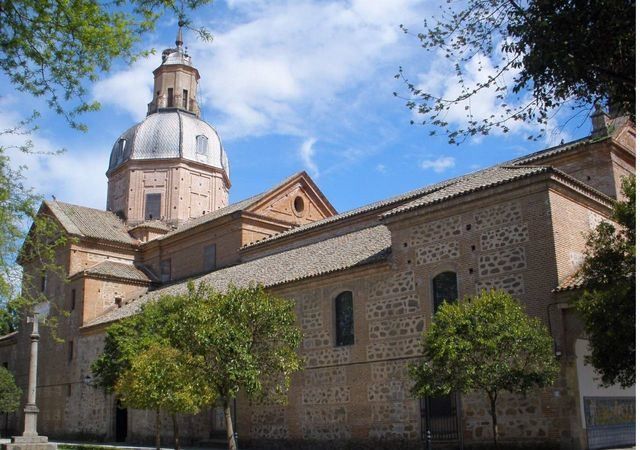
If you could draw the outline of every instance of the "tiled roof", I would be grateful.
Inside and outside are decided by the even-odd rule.
[[[563,280],[552,292],[560,292],[574,290],[583,287],[585,281],[582,272],[578,271]]]
[[[602,141],[611,138],[610,134],[602,136],[595,136],[591,135],[565,144],[565,143],[529,154],[504,163],[506,165],[527,165],[541,160],[542,159],[558,155],[572,150],[582,146]]]
[[[144,228],[163,231],[169,231],[173,228],[161,220],[149,220],[129,227],[129,230],[139,229]]]
[[[149,282],[151,281],[150,277],[132,264],[112,261],[107,260],[99,263],[83,271],[84,274],[118,278],[136,281]]]
[[[227,206],[195,218],[189,220],[181,224],[175,229],[157,239],[165,239],[188,230],[231,214],[235,212],[243,210],[247,208],[264,196],[264,193],[262,193],[239,202]]]
[[[256,246],[292,235],[300,233],[353,217],[369,212],[391,207],[396,204],[410,200],[430,192],[435,191],[453,183],[463,177],[459,177],[440,182],[387,199],[379,201],[360,207],[323,219],[305,224],[252,243],[247,244],[242,248],[248,248]]]
[[[473,173],[460,178],[451,184],[400,206],[382,215],[382,217],[387,217],[428,205],[444,201],[455,197],[509,182],[522,178],[541,173],[552,171],[551,167],[539,166],[524,167],[510,166],[495,166],[490,168]]]
[[[389,254],[391,243],[390,233],[384,224],[365,229],[326,240],[215,271],[195,279],[195,283],[206,282],[219,291],[225,291],[230,283],[241,288],[255,283],[260,283],[267,287],[330,273],[354,267],[385,260]],[[94,320],[88,326],[111,322],[135,314],[142,305],[162,295],[171,295],[186,292],[187,281],[150,292],[137,299]]]
[[[44,201],[46,205],[60,222],[67,232],[75,236],[85,237],[127,244],[135,244],[137,241],[130,236],[124,223],[120,218],[110,211],[106,211],[69,204],[58,201]]]
[[[296,177],[300,176],[301,172],[298,172],[282,181],[272,188],[254,196],[203,215],[189,220],[181,224],[174,230],[173,230],[158,239],[165,239],[201,225],[215,220],[238,211],[245,210],[262,199],[268,194],[282,185],[287,183]]]

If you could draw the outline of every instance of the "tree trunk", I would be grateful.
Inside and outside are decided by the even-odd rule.
[[[174,440],[174,449],[176,450],[180,450],[179,433],[178,423],[177,418],[175,413],[173,414],[172,415],[173,428]]]
[[[228,450],[237,450],[237,448],[234,434],[233,423],[231,413],[231,409],[229,400],[225,397],[224,404],[224,410],[226,427],[228,447]]]
[[[498,449],[497,438],[498,430],[496,410],[497,392],[487,392],[490,402],[490,407],[492,419],[492,427],[493,435],[494,449]]]
[[[156,450],[160,450],[161,446],[161,422],[160,409],[159,406],[156,410]]]

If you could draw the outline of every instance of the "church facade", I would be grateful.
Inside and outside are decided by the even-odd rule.
[[[39,432],[60,440],[87,440],[135,443],[153,442],[155,414],[120,408],[116,398],[91,385],[91,365],[101,351],[106,328],[161,295],[185,291],[187,280],[204,281],[218,289],[260,283],[276,294],[293,299],[304,337],[300,350],[306,368],[294,377],[286,405],[253,404],[240,396],[234,412],[240,442],[287,443],[294,448],[303,441],[328,449],[329,442],[403,442],[419,448],[428,428],[435,442],[455,447],[491,441],[491,419],[482,394],[421,399],[412,398],[406,365],[420,358],[420,340],[442,298],[473,296],[484,289],[503,289],[520,300],[528,313],[543,320],[553,337],[561,374],[554,386],[524,396],[505,394],[498,403],[501,439],[516,442],[552,442],[560,448],[596,448],[597,408],[608,408],[634,415],[635,390],[599,389],[590,368],[583,363],[588,347],[570,300],[581,283],[576,273],[582,261],[586,234],[610,215],[613,199],[621,199],[621,177],[635,173],[635,129],[623,120],[594,116],[594,132],[587,137],[339,214],[306,172],[297,173],[260,194],[233,204],[228,203],[231,175],[227,157],[217,132],[201,119],[196,93],[200,75],[178,39],[175,48],[165,50],[154,74],[154,94],[145,119],[122,134],[114,143],[109,164],[107,209],[103,211],[56,201],[44,201],[40,213],[52,217],[73,240],[57,254],[70,279],[66,283],[43,274],[42,291],[57,308],[70,314],[60,317],[57,332],[62,344],[45,334],[41,342],[38,380]],[[8,366],[24,389],[27,383],[29,331],[25,324],[19,331],[0,338],[0,362]],[[222,410],[214,407],[198,415],[181,417],[181,431],[189,443],[208,442],[224,433]],[[6,431],[21,432],[20,413],[6,418]],[[163,434],[168,440],[172,430],[167,417]]]

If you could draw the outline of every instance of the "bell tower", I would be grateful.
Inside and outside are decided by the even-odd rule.
[[[154,88],[153,99],[148,105],[147,116],[167,108],[175,108],[193,113],[200,118],[200,110],[196,99],[198,82],[200,78],[198,70],[192,66],[191,58],[183,47],[182,27],[180,25],[175,43],[177,47],[166,49],[162,52],[162,64],[154,70]]]

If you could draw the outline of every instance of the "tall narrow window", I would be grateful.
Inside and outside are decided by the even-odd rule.
[[[76,291],[77,290],[73,289],[71,291],[71,300],[70,309],[72,312],[75,308],[76,304]]]
[[[203,271],[211,271],[215,269],[216,263],[216,244],[211,244],[204,247],[203,254]]]
[[[41,291],[42,292],[44,293],[46,291],[48,280],[47,274],[46,272],[42,272],[41,275],[40,283]]]
[[[433,278],[433,297],[434,313],[436,312],[441,304],[446,301],[454,301],[458,299],[457,280],[457,276],[455,272],[442,272]]]
[[[161,281],[163,282],[167,282],[171,280],[171,260],[169,259],[165,259],[160,262],[160,269]]]
[[[352,345],[354,341],[353,296],[351,291],[345,291],[338,295],[335,300],[336,335],[336,346],[341,346]]]
[[[173,88],[168,88],[167,99],[167,107],[173,107],[174,105],[174,99]]]
[[[182,105],[184,109],[187,109],[188,107],[188,90],[183,90],[182,97]]]
[[[160,219],[161,201],[161,194],[157,193],[152,194],[146,194],[145,211],[145,220]]]
[[[207,136],[203,135],[199,135],[197,136],[196,137],[196,153],[199,155],[206,155],[208,146],[208,140]]]
[[[116,156],[117,160],[116,158],[117,163],[121,163],[124,158],[125,151],[127,142],[126,139],[122,138],[118,140],[118,146]]]
[[[68,344],[68,362],[70,362],[73,360],[74,354],[74,343],[73,341],[69,341]]]

